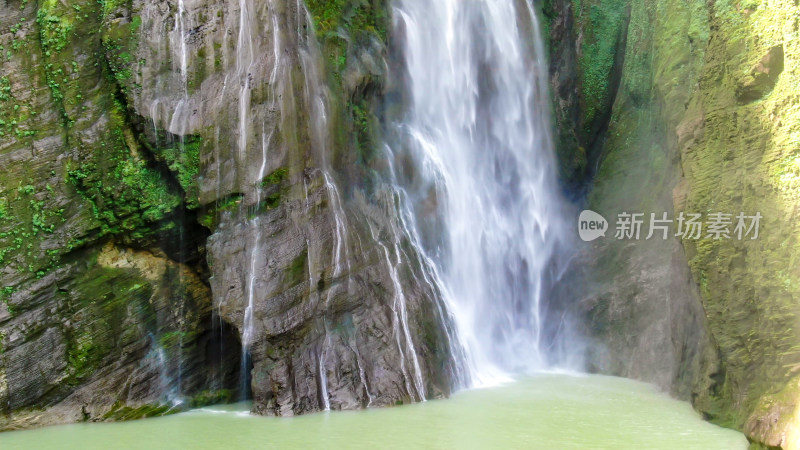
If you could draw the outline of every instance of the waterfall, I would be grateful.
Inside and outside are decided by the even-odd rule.
[[[182,96],[176,105],[169,126],[170,131],[180,136],[185,135],[188,124],[188,113],[190,108],[188,108],[189,95],[188,88],[188,59],[187,42],[188,36],[186,26],[186,18],[187,12],[183,0],[178,0],[178,7],[175,17],[174,28],[170,39],[173,51],[173,61],[177,61],[177,68],[180,74]]]
[[[542,339],[543,303],[553,263],[554,248],[566,243],[563,206],[556,177],[556,169],[548,113],[547,66],[537,18],[526,1],[460,0],[395,0],[394,5],[394,27],[406,68],[407,109],[394,126],[390,155],[404,152],[415,162],[413,170],[404,168],[396,175],[415,212],[409,232],[420,234],[424,252],[433,261],[445,300],[451,309],[473,382],[487,384],[504,378],[506,373],[542,369],[548,365]]]
[[[394,262],[390,256],[387,246],[382,243],[370,224],[370,231],[375,242],[382,248],[393,285],[394,295],[394,301],[391,306],[393,334],[395,338],[400,356],[400,368],[405,380],[407,392],[412,394],[416,391],[419,401],[425,401],[424,384],[416,350],[409,330],[407,317],[406,300],[397,267],[401,260],[399,246],[399,242],[395,241],[393,246]],[[406,364],[406,351],[412,363],[413,376],[409,374]],[[408,381],[413,379],[414,390]],[[392,234],[396,236],[397,232]]]
[[[351,281],[349,247],[347,236],[348,225],[341,197],[335,181],[331,174],[332,170],[328,159],[332,134],[328,115],[329,107],[329,93],[326,88],[324,82],[321,52],[313,35],[308,35],[308,30],[314,30],[313,21],[309,12],[298,0],[297,5],[298,23],[297,36],[298,42],[304,43],[300,49],[300,61],[304,78],[304,100],[310,112],[310,136],[313,148],[317,151],[321,161],[320,169],[330,206],[329,210],[333,225],[333,251],[331,257],[332,270],[331,279],[336,280],[344,275],[344,289],[349,290]],[[318,355],[318,385],[321,410],[330,410],[328,383],[328,364],[327,357],[330,344],[330,333],[328,319],[330,301],[335,292],[332,285],[327,291],[322,307],[322,322],[324,333]],[[307,240],[307,249],[309,253],[309,286],[313,286],[313,275],[311,271],[311,243]],[[306,198],[306,213],[308,208],[308,191],[304,179],[304,187]],[[321,292],[316,292],[316,301],[319,305]]]
[[[172,53],[173,68],[179,70],[180,78],[181,94],[172,112],[168,129],[172,133],[178,136],[179,140],[178,145],[181,153],[184,153],[185,135],[188,128],[190,111],[189,100],[188,66],[189,62],[187,45],[188,31],[186,24],[187,20],[187,12],[184,0],[178,0],[173,29],[170,38]],[[182,353],[183,345],[183,333],[181,328],[179,335],[177,366],[177,395],[181,396],[183,381]],[[158,145],[157,114],[160,101],[156,97],[150,107],[150,112],[153,118],[154,135]],[[183,226],[178,229],[178,245],[179,259],[184,260],[185,239]],[[182,302],[179,314],[181,325],[185,316]],[[183,285],[182,273],[178,271],[178,283]],[[181,211],[179,219],[182,223],[185,219]],[[164,363],[163,354],[159,354],[160,360]]]
[[[254,59],[253,48],[253,41],[250,12],[250,6],[247,0],[239,0],[239,31],[236,50],[236,61],[237,75],[240,84],[239,107],[239,130],[238,143],[239,157],[242,158],[246,157],[247,146],[250,100],[250,69]]]
[[[258,259],[262,252],[261,245],[261,236],[260,215],[256,214],[250,224],[254,230],[254,241],[250,251],[250,262],[248,274],[247,292],[247,303],[244,314],[242,336],[241,377],[241,394],[244,395],[247,391],[245,383],[248,379],[247,373],[249,362],[249,358],[248,353],[253,340],[254,328],[253,323],[253,319],[255,296],[255,287],[256,273],[258,265]],[[267,156],[267,150],[270,144],[274,130],[268,135],[265,128],[262,132],[261,153],[261,163],[258,173],[258,180],[262,180],[266,174]],[[255,208],[258,208],[261,201],[261,196],[262,188],[259,182],[256,187],[256,199]]]
[[[247,167],[249,125],[250,121],[251,96],[250,92],[252,80],[251,70],[254,63],[254,50],[252,20],[253,7],[249,0],[239,0],[239,30],[236,49],[236,73],[240,86],[238,116],[239,124],[237,145],[240,161]],[[254,339],[254,305],[256,297],[256,280],[258,276],[259,260],[263,256],[261,215],[256,213],[248,224],[252,231],[253,236],[249,251],[249,264],[246,287],[247,300],[242,325],[242,351],[240,372],[241,380],[241,395],[246,395],[247,389],[250,347]],[[262,202],[263,181],[267,173],[268,153],[275,132],[274,128],[268,131],[267,124],[262,123],[260,160],[254,183],[255,196],[253,210],[257,211]],[[274,65],[271,71],[269,82],[273,91],[272,102],[274,107],[278,95],[277,78],[281,67],[280,50],[281,44],[275,5],[270,0],[269,7],[272,18],[271,24],[273,41]]]

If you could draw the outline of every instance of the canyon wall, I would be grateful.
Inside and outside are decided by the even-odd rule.
[[[443,396],[464,383],[449,317],[429,267],[404,230],[397,192],[386,182],[392,161],[381,150],[383,119],[403,107],[401,72],[387,33],[392,21],[386,1],[170,1],[6,0],[0,12],[0,430],[63,422],[137,418],[252,395],[256,413],[286,415],[321,410],[387,405]],[[710,421],[743,430],[755,445],[797,448],[800,404],[797,239],[797,200],[800,142],[800,8],[794,0],[689,1],[551,0],[535,3],[546,24],[562,180],[567,195],[609,218],[613,230],[604,239],[584,244],[549,306],[570,309],[582,320],[589,370],[645,380],[689,401]],[[754,240],[613,239],[614,221],[620,212],[665,213],[761,213],[760,237]]]
[[[253,395],[255,413],[285,415],[321,410],[397,404],[448,395],[460,375],[450,347],[451,323],[424,263],[400,228],[396,194],[380,178],[387,161],[375,149],[380,138],[379,113],[386,88],[388,7],[383,1],[297,2],[133,1],[21,1],[6,1],[0,10],[0,44],[3,66],[0,82],[0,296],[0,429],[73,421],[126,419],[174,412],[192,406]]]
[[[798,28],[800,9],[795,1],[722,1],[654,2],[598,1],[544,2],[543,13],[549,18],[555,114],[561,129],[560,150],[566,189],[609,220],[611,229],[605,239],[585,244],[571,280],[582,287],[570,289],[592,342],[588,355],[592,370],[651,381],[691,402],[704,416],[715,423],[743,430],[754,445],[798,448],[798,342],[798,288],[796,182],[800,102]],[[762,215],[758,239],[706,239],[684,239],[674,236],[647,240],[647,219],[640,240],[616,240],[613,236],[617,215],[622,212],[677,216],[681,213],[732,213],[732,233],[739,213]]]

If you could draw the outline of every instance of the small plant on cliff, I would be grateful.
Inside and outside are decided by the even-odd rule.
[[[269,187],[269,186],[281,184],[288,174],[287,168],[278,168],[265,177],[261,183],[261,187]]]

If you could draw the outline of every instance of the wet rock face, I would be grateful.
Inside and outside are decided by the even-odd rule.
[[[387,4],[355,2],[325,15],[326,3],[315,2],[309,14],[301,2],[142,1],[86,2],[11,2],[0,9],[0,41],[4,58],[0,89],[0,419],[0,429],[84,420],[120,420],[167,413],[180,398],[185,406],[238,397],[242,340],[247,335],[256,412],[289,416],[309,411],[385,405],[447,395],[454,383],[455,364],[450,355],[447,318],[435,287],[426,280],[426,267],[397,227],[396,200],[378,179],[364,176],[386,162],[369,151],[378,142],[376,113],[385,71]],[[350,40],[337,39],[336,29],[349,29]],[[312,30],[314,19],[336,17]],[[251,303],[252,321],[243,319]]]
[[[44,3],[11,1],[0,7],[0,44],[3,48],[0,105],[0,430],[65,422],[138,417],[166,412],[180,396],[187,406],[195,395],[208,390],[218,393],[236,385],[238,358],[232,363],[214,349],[224,345],[212,321],[211,298],[198,241],[205,241],[205,233],[190,225],[185,194],[172,170],[155,157],[154,150],[168,150],[166,142],[153,143],[140,132],[136,116],[126,107],[124,82],[131,78],[123,63],[134,63],[126,50],[138,25],[121,5],[118,12],[102,2],[85,1]]]
[[[219,336],[214,336],[210,319],[211,299],[209,289],[189,268],[170,261],[162,255],[119,248],[109,244],[100,251],[88,250],[47,277],[39,284],[12,294],[11,303],[21,305],[3,316],[4,345],[0,369],[0,397],[3,407],[0,426],[7,429],[66,422],[108,420],[125,411],[134,418],[165,405],[161,412],[167,412],[182,397],[205,390],[235,387],[238,375],[232,371],[238,362],[227,360],[225,355],[212,355],[216,347],[224,344]],[[35,299],[33,305],[24,299]]]
[[[291,415],[328,408],[343,409],[391,405],[448,395],[454,380],[454,364],[442,324],[447,322],[440,305],[435,304],[439,294],[432,285],[425,284],[421,266],[408,263],[417,258],[407,241],[392,245],[392,239],[400,239],[386,214],[390,209],[379,210],[376,206],[361,202],[344,207],[347,229],[337,230],[334,216],[327,205],[330,194],[318,173],[306,181],[309,186],[309,198],[294,200],[254,221],[229,225],[213,235],[209,242],[210,262],[220,268],[211,281],[222,316],[233,323],[243,324],[248,300],[252,294],[254,339],[250,351],[254,366],[252,385],[255,411],[262,414]],[[253,255],[251,243],[258,239],[264,251]]]
[[[672,5],[670,21],[649,5],[618,2],[584,4],[580,11],[574,2],[554,2],[559,12],[551,27],[551,39],[560,51],[552,55],[551,76],[560,110],[580,109],[574,117],[556,114],[560,127],[575,130],[576,144],[561,140],[559,151],[574,152],[573,144],[590,149],[591,179],[582,180],[589,190],[584,201],[587,208],[602,214],[610,223],[605,237],[590,243],[582,243],[567,279],[556,288],[560,305],[571,305],[582,319],[585,334],[591,339],[586,353],[589,370],[649,381],[679,397],[689,399],[703,365],[712,361],[699,293],[689,271],[685,252],[677,238],[644,240],[648,230],[644,226],[640,241],[617,240],[614,236],[617,214],[627,212],[674,216],[673,193],[679,176],[677,143],[667,124],[678,125],[677,110],[690,95],[692,81],[675,73],[675,66],[653,66],[648,55],[658,48],[669,52],[669,59],[681,61],[686,72],[697,71],[702,62],[704,42],[697,38],[695,45],[686,45],[675,38],[695,32],[692,28],[703,29],[702,15],[691,5]],[[609,74],[600,80],[582,72],[572,78],[563,77],[563,61],[575,61],[578,68],[597,64]],[[590,96],[609,99],[610,110],[585,111],[580,103]],[[583,38],[572,40],[574,48],[554,38],[566,34]],[[592,134],[581,125],[592,115]],[[683,82],[660,86],[669,79]],[[606,25],[600,17],[615,19]]]
[[[249,16],[242,25],[239,3],[186,2],[181,26],[177,10],[148,2],[134,3],[142,18],[142,35],[135,58],[143,62],[130,91],[137,114],[172,134],[201,137],[198,203],[203,211],[201,221],[213,231],[207,245],[214,306],[225,321],[238,330],[249,351],[254,412],[286,416],[325,409],[345,409],[389,405],[448,395],[455,381],[455,367],[448,341],[448,322],[435,287],[425,280],[427,269],[398,227],[393,196],[372,179],[367,192],[360,152],[369,145],[368,136],[347,134],[354,128],[349,113],[358,106],[360,114],[372,114],[368,107],[380,94],[386,49],[377,36],[353,30],[349,46],[343,48],[316,41],[309,18],[315,15],[296,2],[243,2]],[[184,49],[159,37],[175,36],[182,26],[186,37]]]
[[[743,430],[753,443],[795,449],[799,443],[796,424],[797,316],[796,250],[797,128],[797,43],[798,11],[796,2],[697,2],[555,2],[557,11],[573,7],[574,35],[586,37],[605,28],[599,18],[629,7],[630,17],[624,51],[624,61],[606,132],[598,138],[602,156],[586,205],[613,221],[619,212],[698,213],[763,214],[759,239],[624,241],[600,240],[586,246],[583,263],[576,263],[569,290],[586,319],[586,333],[595,339],[588,352],[596,370],[652,381],[691,401],[709,420]],[[585,74],[574,84],[554,70],[555,93],[587,90]],[[556,70],[559,59],[584,58],[588,54],[553,52]],[[553,37],[564,32],[566,19],[553,20]],[[593,45],[600,49],[614,48],[614,36]],[[595,12],[593,18],[574,11],[580,6]],[[561,127],[573,123],[556,114]],[[559,108],[572,103],[568,95]]]

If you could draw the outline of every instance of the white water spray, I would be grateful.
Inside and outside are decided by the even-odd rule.
[[[391,306],[393,334],[395,338],[400,358],[400,367],[406,383],[406,389],[412,396],[415,391],[419,401],[425,401],[424,382],[414,343],[412,339],[408,324],[406,299],[399,276],[397,267],[401,261],[400,252],[398,247],[399,243],[395,241],[393,247],[394,259],[393,263],[388,247],[382,243],[370,225],[370,230],[375,241],[382,248],[393,285],[394,293],[394,298]],[[406,355],[411,359],[413,374],[409,374],[406,365]],[[413,380],[414,390],[410,385],[409,380]]]
[[[246,157],[247,146],[250,100],[250,70],[254,59],[253,48],[253,41],[251,21],[251,6],[248,0],[239,0],[239,30],[236,51],[237,76],[240,84],[239,107],[239,126],[238,147],[240,159]]]
[[[300,61],[303,69],[305,86],[305,103],[310,107],[311,125],[311,136],[313,148],[317,149],[321,158],[321,168],[325,189],[329,199],[330,211],[334,225],[332,261],[333,268],[331,279],[336,280],[346,273],[345,287],[349,291],[350,279],[350,263],[346,216],[336,184],[330,173],[330,167],[327,159],[329,151],[329,141],[331,133],[328,117],[328,94],[325,88],[320,64],[322,60],[314,35],[307,35],[308,30],[313,30],[313,22],[309,12],[297,1],[298,22],[298,42],[307,42],[307,47],[301,50]],[[324,300],[322,316],[324,333],[318,358],[318,383],[323,410],[330,410],[330,405],[326,359],[330,342],[329,325],[327,316],[329,305],[335,290],[332,285],[328,290]],[[308,187],[304,179],[306,211],[308,213]],[[317,299],[319,303],[321,293],[317,292]],[[311,274],[309,273],[311,287]]]
[[[239,30],[236,49],[236,70],[237,78],[240,84],[238,116],[239,124],[237,144],[239,157],[243,164],[247,157],[250,114],[250,99],[251,69],[254,57],[251,18],[251,6],[248,0],[239,0]],[[242,326],[242,345],[240,375],[240,393],[243,397],[247,391],[250,347],[254,338],[254,308],[258,262],[261,254],[261,236],[260,215],[256,214],[254,218],[248,222],[248,227],[252,228],[253,241],[249,253],[248,283],[246,288],[247,302],[245,309]],[[267,135],[266,127],[262,125],[261,160],[254,184],[255,196],[254,208],[259,209],[262,193],[261,182],[266,174],[267,162],[267,153],[274,130]],[[276,60],[273,74],[277,72],[280,61]]]
[[[541,339],[542,326],[541,303],[555,247],[564,241],[564,215],[557,182],[548,115],[547,66],[536,17],[527,1],[396,0],[394,14],[409,76],[409,109],[398,128],[403,143],[417,163],[417,175],[429,189],[419,189],[413,203],[422,203],[433,189],[443,237],[427,240],[426,253],[432,256],[446,299],[456,321],[460,341],[465,348],[472,378],[477,384],[489,384],[504,378],[505,373],[541,369],[547,364]],[[418,208],[416,223],[430,222],[430,211]]]

